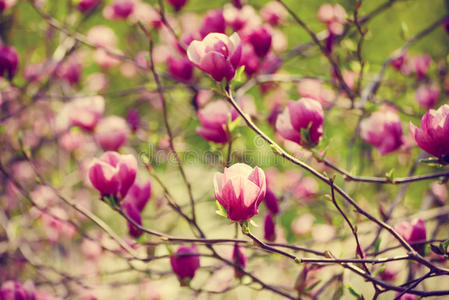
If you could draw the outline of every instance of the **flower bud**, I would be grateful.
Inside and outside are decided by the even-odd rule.
[[[189,46],[187,50],[187,54],[190,61],[197,67],[203,71],[210,74],[218,83],[225,78],[228,82],[232,80],[239,65],[242,51],[242,47],[239,35],[235,32],[231,37],[218,33],[211,33],[205,37],[202,41],[193,41]]]
[[[234,264],[242,269],[246,267],[247,260],[246,256],[243,251],[242,247],[237,243],[236,242],[233,249],[233,253],[232,258]],[[239,279],[241,279],[242,278],[244,274],[237,268],[235,268],[235,277]]]
[[[116,116],[109,116],[102,119],[98,124],[95,130],[95,140],[104,150],[109,151],[117,151],[127,140],[129,136],[130,131],[128,126],[126,122],[123,118]]]
[[[403,143],[402,134],[402,126],[398,115],[393,110],[386,110],[373,113],[370,117],[361,121],[360,126],[360,134],[363,140],[376,147],[379,152],[383,155],[390,153],[400,148]]]
[[[177,276],[180,282],[181,286],[185,286],[189,284],[190,280],[194,278],[196,271],[200,266],[200,260],[199,255],[194,254],[198,254],[198,250],[195,244],[190,247],[182,246],[176,251],[176,254],[171,256],[170,261],[173,271]]]
[[[168,69],[172,77],[176,80],[183,82],[188,82],[192,80],[193,76],[193,67],[192,63],[188,59],[184,57],[180,58],[169,57],[167,61],[168,65]]]
[[[100,192],[102,197],[110,195],[116,197],[120,196],[124,198],[135,180],[137,172],[137,162],[133,155],[122,155],[116,152],[108,151],[103,154],[99,159],[94,159],[89,169],[89,178],[93,186]]]
[[[272,42],[272,36],[270,32],[268,31],[266,27],[261,27],[254,29],[249,35],[249,41],[251,45],[252,45],[255,52],[259,57],[265,57],[268,53],[270,50]]]
[[[442,105],[438,110],[431,109],[426,113],[425,113],[421,120],[421,128],[418,128],[410,122],[410,130],[413,137],[418,146],[428,153],[444,160],[449,154],[449,104]]]
[[[289,101],[286,108],[278,117],[276,123],[276,129],[281,136],[287,139],[297,143],[305,147],[310,147],[316,145],[323,133],[323,127],[324,113],[320,103],[310,98],[302,98],[297,101]]]
[[[4,46],[0,46],[0,77],[6,76],[9,80],[13,80],[12,79],[16,73],[18,68],[19,58],[17,51],[12,47],[5,45]]]
[[[264,224],[264,239],[271,242],[275,241],[276,237],[275,223],[273,217],[270,213],[268,213],[265,215]]]
[[[186,5],[187,1],[188,0],[167,0],[168,3],[173,7],[175,11],[179,11],[180,10]]]
[[[422,219],[418,219],[411,223],[405,221],[395,226],[395,229],[416,251],[422,255],[424,254],[425,244],[420,242],[426,242],[426,231],[425,224]]]
[[[237,113],[234,109],[230,109],[228,105],[223,100],[219,100],[214,102],[208,103],[204,108],[199,110],[198,114],[202,127],[197,127],[196,132],[204,138],[205,140],[217,143],[225,144],[229,140],[230,136],[229,130],[227,126],[228,119],[232,121],[237,118]]]
[[[396,296],[397,298],[394,299],[401,300],[418,300],[417,296],[416,296],[412,294],[406,293],[399,297],[398,297],[401,293],[400,292],[396,292]]]
[[[428,109],[432,108],[437,102],[440,96],[440,88],[438,84],[434,82],[435,83],[429,84],[424,84],[420,85],[416,91],[415,96],[417,101],[421,107]]]
[[[326,23],[330,34],[338,35],[342,34],[344,29],[344,25],[346,22],[347,15],[345,9],[341,5],[337,4],[333,5],[334,4],[323,4],[319,9],[317,15],[318,18],[321,22]]]
[[[247,165],[242,163],[237,163],[228,168],[225,168],[223,173],[217,172],[214,177],[214,181],[215,197],[227,212],[227,217],[233,221],[242,221],[250,219],[253,215],[258,214],[258,207],[262,200],[264,199],[266,191],[266,180],[264,172],[260,168],[256,167],[254,169]]]

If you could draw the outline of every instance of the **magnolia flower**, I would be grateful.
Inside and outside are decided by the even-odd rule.
[[[437,110],[430,109],[421,119],[421,128],[418,128],[410,122],[410,130],[413,137],[418,146],[428,153],[442,159],[449,155],[449,104],[444,104]]]
[[[377,148],[382,155],[385,155],[399,149],[403,143],[401,122],[398,115],[393,110],[386,110],[373,113],[370,117],[361,121],[360,126],[360,134],[363,140]]]
[[[319,9],[317,15],[318,19],[322,22],[327,24],[328,29],[330,33],[335,35],[339,35],[343,33],[344,25],[346,22],[347,15],[345,9],[341,5],[337,4],[323,4]]]
[[[92,97],[88,97],[78,98],[74,100],[70,103],[69,117],[72,124],[86,130],[91,131],[94,129],[98,122],[104,112],[105,106],[105,99],[101,96],[94,96]]]
[[[97,158],[93,160],[89,169],[89,178],[93,186],[100,192],[102,197],[110,195],[116,197],[120,196],[123,199],[134,182],[137,174],[137,162],[133,155],[122,155],[116,152],[109,151],[105,152],[98,160]]]
[[[127,140],[130,134],[130,130],[127,123],[123,118],[116,116],[109,116],[104,118],[100,121],[96,127],[95,132],[95,139],[100,146],[105,150],[117,151]]]
[[[253,215],[258,214],[258,207],[262,200],[264,199],[266,191],[266,179],[263,170],[257,167],[253,168],[243,163],[237,163],[228,168],[225,168],[224,173],[217,172],[214,177],[214,182],[215,196],[217,200],[223,207],[226,210],[228,218],[233,221],[242,221],[250,219]]]
[[[264,239],[271,242],[275,241],[276,237],[275,223],[273,217],[270,213],[267,213],[264,220]]]
[[[317,144],[323,133],[323,127],[324,113],[321,105],[318,101],[308,98],[302,98],[297,101],[289,101],[285,110],[277,117],[276,128],[279,134],[286,139],[290,140],[306,147],[309,147]]]
[[[242,49],[241,42],[238,34],[236,32],[230,37],[220,33],[210,33],[201,41],[193,41],[189,46],[187,50],[187,54],[190,61],[197,67],[203,71],[209,73],[215,80],[221,82],[224,78],[228,81],[232,80],[239,65],[241,57]]]
[[[188,0],[167,0],[168,3],[173,7],[175,11],[179,11],[180,10],[186,5],[187,1]]]
[[[248,37],[248,39],[251,45],[252,45],[255,52],[259,57],[264,57],[267,55],[270,50],[272,43],[272,36],[271,34],[266,27],[262,26],[261,27],[253,29],[250,33]]]

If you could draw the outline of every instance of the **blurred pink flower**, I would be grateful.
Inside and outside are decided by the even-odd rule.
[[[226,30],[226,23],[223,15],[223,11],[218,9],[219,10],[211,10],[206,13],[203,18],[203,22],[201,27],[200,29],[200,33],[203,38],[207,36],[208,34],[213,33],[220,33],[224,34]]]
[[[222,100],[219,100],[209,103],[203,108],[198,111],[198,116],[202,126],[196,128],[196,132],[200,135],[206,140],[212,142],[224,144],[228,141],[230,137],[230,133],[227,124],[228,120],[233,121],[237,118],[238,114],[234,109],[230,109],[228,105]]]
[[[188,82],[192,80],[193,76],[193,66],[189,59],[185,58],[186,57],[177,58],[170,56],[167,61],[168,67],[168,69],[172,77],[176,80],[183,82]]]
[[[182,9],[186,4],[188,0],[167,0],[168,3],[173,7],[175,11],[178,11]]]
[[[23,285],[19,282],[10,280],[11,281],[6,281],[1,285],[0,290],[0,299],[5,300],[34,300],[36,296],[35,294],[36,292],[34,286],[31,282],[28,282]]]
[[[319,188],[317,181],[314,178],[310,177],[303,177],[293,188],[292,193],[300,202],[305,204],[317,196]]]
[[[100,192],[102,197],[109,195],[117,197],[120,195],[122,200],[125,197],[129,189],[133,184],[135,180],[137,172],[137,162],[134,156],[130,155],[122,155],[116,152],[108,151],[103,154],[99,159],[95,158],[91,163],[89,169],[89,178],[93,186]]]
[[[279,2],[275,1],[270,1],[272,2],[268,2],[261,10],[260,13],[263,19],[267,22],[273,26],[278,26],[283,24],[287,18],[288,14],[288,13],[284,7]]]
[[[403,143],[401,122],[397,113],[390,109],[383,109],[385,110],[378,111],[374,113],[368,118],[362,120],[360,124],[360,134],[362,139],[366,142],[374,146],[383,155],[388,154],[400,148]]]
[[[102,248],[100,243],[96,241],[89,239],[85,238],[82,243],[81,246],[81,250],[84,255],[88,258],[92,260],[96,260],[97,259],[101,256],[102,252]]]
[[[415,96],[417,101],[421,107],[428,109],[432,108],[437,102],[440,96],[441,91],[438,83],[434,82],[430,84],[421,84],[417,89],[415,93]]]
[[[418,297],[412,294],[406,293],[404,294],[398,298],[396,299],[399,300],[418,300]],[[396,297],[397,297],[401,294],[400,292],[396,292]]]
[[[409,243],[410,243],[413,248],[423,256],[424,252],[425,244],[416,242],[422,242],[426,241],[427,236],[426,231],[425,224],[422,219],[418,219],[411,223],[405,221],[395,226],[395,230]]]
[[[437,110],[430,109],[427,113],[425,113],[421,120],[421,128],[418,128],[410,122],[410,131],[414,139],[418,146],[428,153],[442,159],[449,155],[449,104],[444,104]]]
[[[151,183],[152,182],[148,181],[144,183],[140,183],[136,182],[132,185],[127,194],[123,202],[128,202],[133,203],[133,205],[137,208],[139,212],[142,212],[144,209],[151,196]]]
[[[19,63],[19,57],[17,52],[15,48],[11,47],[12,46],[2,45],[4,46],[0,46],[0,77],[4,77],[6,74],[6,76],[10,81],[14,77],[17,71]]]
[[[190,61],[201,70],[210,74],[215,80],[221,82],[225,77],[228,82],[232,80],[239,65],[242,51],[241,41],[237,33],[234,33],[231,37],[218,33],[211,33],[205,37],[202,41],[193,41],[189,46],[187,50],[187,54]]]
[[[347,15],[345,9],[341,5],[337,4],[323,4],[319,9],[317,15],[318,19],[322,22],[327,24],[328,29],[331,34],[339,35],[343,33],[344,25],[346,22]]]
[[[105,106],[105,102],[103,97],[99,96],[93,96],[91,97],[87,97],[77,98],[70,103],[69,116],[72,125],[74,125],[88,131],[92,131],[94,129],[104,112]]]
[[[243,269],[246,267],[247,259],[242,247],[237,243],[235,243],[233,249],[232,260],[234,264]],[[239,269],[235,268],[235,277],[240,279],[244,275]]]
[[[279,211],[279,200],[275,193],[269,188],[267,188],[266,193],[264,200],[265,205],[270,212],[274,215],[276,215]]]
[[[127,117],[127,121],[130,127],[133,132],[137,131],[137,130],[140,126],[140,117],[139,113],[137,109],[131,108],[128,112]]]
[[[247,220],[256,214],[258,214],[258,207],[262,200],[264,199],[266,191],[266,180],[264,172],[260,168],[256,167],[254,169],[247,165],[242,163],[238,163],[224,169],[224,173],[217,172],[214,177],[215,198],[224,208],[227,212],[229,219],[233,221],[240,221]]]
[[[276,232],[275,223],[272,215],[270,214],[272,213],[268,213],[265,215],[264,222],[264,238],[267,242],[268,241],[272,242],[276,240]]]
[[[278,117],[276,123],[276,129],[280,135],[286,139],[297,143],[305,147],[310,147],[316,145],[323,133],[323,129],[324,113],[321,105],[318,101],[308,98],[302,98],[297,101],[289,101],[286,108],[284,110]]]
[[[174,255],[170,256],[170,261],[173,271],[177,276],[182,287],[188,285],[190,280],[193,279],[197,270],[200,266],[200,259],[199,255],[194,255],[199,253],[196,245],[192,245],[191,247],[184,246],[180,246]]]
[[[56,242],[63,237],[72,238],[76,234],[77,230],[72,224],[68,222],[69,218],[67,211],[60,207],[53,206],[46,212],[42,212],[41,217],[42,222],[44,226],[44,229],[48,239],[52,242]]]
[[[243,6],[242,8],[238,8],[230,4],[225,4],[223,11],[223,15],[226,22],[229,26],[231,26],[234,31],[238,31],[243,29],[246,25],[253,17],[257,17],[257,13],[253,7],[248,5]]]
[[[87,33],[87,38],[89,42],[99,47],[110,48],[115,48],[118,40],[117,37],[112,29],[106,26],[102,25],[98,25],[96,26],[91,28]]]
[[[327,107],[331,106],[336,97],[334,92],[330,89],[324,88],[322,84],[318,79],[307,78],[302,80],[298,83],[296,87],[298,93],[300,97],[310,98],[319,101],[323,107]]]
[[[270,32],[265,25],[252,30],[249,35],[248,38],[249,43],[253,46],[254,51],[258,56],[262,58],[266,56],[270,50],[272,43],[272,36]]]
[[[426,76],[429,68],[432,61],[432,58],[427,54],[423,54],[412,57],[413,69],[419,79]]]
[[[95,129],[95,139],[98,144],[105,150],[116,151],[128,140],[130,132],[127,122],[123,118],[116,116],[109,116],[100,120],[98,124]]]
[[[130,201],[124,201],[122,204],[122,208],[123,208],[126,215],[137,224],[142,227],[142,221],[140,212],[134,203]],[[143,231],[139,229],[139,228],[129,221],[127,221],[128,229],[129,234],[133,237],[136,238],[140,237],[142,235]]]
[[[80,0],[77,6],[80,11],[84,13],[86,13],[90,11],[96,7],[102,0]]]

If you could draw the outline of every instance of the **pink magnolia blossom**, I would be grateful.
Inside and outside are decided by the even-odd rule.
[[[440,96],[441,91],[439,85],[435,82],[431,84],[423,84],[419,86],[415,93],[415,96],[417,101],[421,107],[428,109],[432,108],[437,102]]]
[[[228,82],[232,80],[239,65],[242,51],[242,46],[239,36],[236,32],[230,37],[220,33],[210,33],[201,41],[193,41],[189,46],[187,50],[187,54],[190,61],[201,70],[210,74],[215,80],[221,82],[225,77]]]
[[[294,187],[292,192],[295,197],[302,203],[307,203],[317,196],[319,188],[319,186],[317,182],[314,178],[310,177],[303,177],[297,183]]]
[[[96,26],[91,28],[87,33],[87,37],[88,41],[94,44],[99,47],[110,48],[115,48],[117,44],[118,39],[113,30],[110,28],[106,26],[102,25],[98,25]]]
[[[97,259],[101,256],[102,250],[101,244],[97,241],[85,238],[82,243],[81,246],[81,250],[84,255],[88,258],[93,260]]]
[[[95,132],[95,139],[100,146],[105,150],[116,151],[127,141],[130,133],[130,130],[127,123],[123,118],[116,116],[109,116],[104,118],[100,121],[96,127]]]
[[[246,268],[247,258],[242,248],[237,242],[236,244],[235,242],[233,250],[232,259],[233,263],[242,269]],[[242,278],[244,274],[237,268],[235,268],[235,277],[240,279],[241,278]]]
[[[272,215],[270,214],[272,213],[268,213],[265,215],[264,222],[264,239],[268,241],[272,242],[276,240],[276,232],[275,223]]]
[[[224,208],[227,212],[228,218],[233,221],[242,221],[247,220],[258,213],[258,207],[262,200],[264,199],[266,191],[266,179],[263,170],[257,167],[253,168],[243,163],[237,163],[228,168],[225,168],[224,173],[217,172],[214,177],[215,198]]]
[[[412,294],[406,293],[404,294],[398,298],[396,299],[399,300],[418,300],[418,297]],[[401,294],[400,292],[396,292],[396,297],[397,297]]]
[[[238,115],[234,109],[230,109],[228,105],[223,100],[219,100],[214,102],[209,103],[202,109],[198,110],[198,116],[202,126],[201,127],[197,127],[196,132],[200,135],[206,140],[212,142],[224,144],[228,141],[230,137],[230,133],[227,124],[228,120],[232,121],[236,119]]]
[[[152,182],[148,181],[144,183],[140,183],[136,182],[132,185],[127,194],[124,200],[124,202],[131,202],[137,208],[139,212],[142,212],[144,209],[151,196],[151,183]]]
[[[188,82],[192,80],[193,76],[193,66],[189,59],[185,58],[186,57],[177,58],[170,56],[167,61],[168,67],[168,69],[172,77],[177,80],[183,82]]]
[[[262,8],[260,12],[263,19],[267,22],[273,26],[278,26],[283,24],[287,18],[288,14],[288,13],[282,4],[276,1],[273,1],[269,2]]]
[[[15,75],[17,71],[19,63],[19,57],[17,51],[13,47],[5,45],[1,46],[0,47],[0,77],[6,76],[9,80],[13,80],[12,79]]]
[[[417,242],[422,242],[426,241],[427,235],[424,221],[422,219],[418,219],[411,223],[405,221],[395,226],[395,230],[409,243],[413,245],[410,245],[418,252],[423,255],[425,246],[425,245]]]
[[[94,159],[91,164],[89,170],[89,178],[93,186],[100,192],[102,197],[109,195],[117,197],[119,196],[123,199],[134,182],[137,174],[137,162],[133,155],[122,155],[116,152],[108,151],[103,154],[99,159]]]
[[[240,66],[245,66],[244,72],[245,72],[248,77],[250,77],[257,73],[261,64],[260,59],[256,53],[251,45],[244,43],[246,44],[243,44],[242,52],[242,56],[240,62]]]
[[[82,65],[81,64],[76,58],[72,58],[60,67],[57,72],[59,77],[61,78],[71,85],[75,85],[79,83],[81,78],[82,69]]]
[[[410,122],[410,130],[413,137],[418,146],[428,153],[442,159],[449,155],[449,104],[444,104],[437,110],[430,109],[421,119],[421,128],[418,128]]]
[[[60,207],[53,206],[47,212],[43,212],[40,217],[44,226],[44,229],[47,236],[48,240],[55,243],[63,237],[72,238],[77,233],[76,228],[72,224],[68,222],[69,218],[67,211]]]
[[[196,245],[192,245],[191,247],[183,246],[179,247],[175,254],[170,257],[170,261],[173,271],[177,276],[182,286],[188,285],[189,281],[194,278],[195,274],[197,270],[200,266],[200,260],[199,255],[194,255],[199,253]]]
[[[85,130],[90,131],[94,129],[104,112],[105,106],[105,101],[103,97],[99,96],[94,96],[92,97],[88,97],[78,98],[74,100],[69,104],[70,106],[69,117],[71,124],[79,127]]]
[[[180,10],[186,5],[188,0],[167,0],[168,3],[173,7],[175,11],[179,11]]]
[[[402,129],[401,123],[398,114],[388,108],[386,110],[375,112],[370,117],[363,120],[360,124],[360,135],[363,140],[377,148],[378,151],[383,155],[388,154],[400,148],[403,144]]]
[[[324,113],[321,105],[318,101],[308,98],[302,98],[297,101],[289,101],[286,108],[284,110],[277,118],[276,125],[276,129],[280,135],[286,139],[297,143],[303,146],[308,147],[315,145],[319,142],[319,140],[323,133],[323,129]],[[304,131],[308,134],[305,135],[300,131]]]
[[[253,7],[249,5],[246,5],[240,8],[234,7],[236,6],[229,4],[225,4],[223,11],[223,15],[226,22],[229,26],[231,26],[234,31],[239,31],[243,29],[250,22],[252,18],[258,18],[257,13]]]
[[[259,57],[265,57],[268,53],[270,50],[272,43],[272,36],[267,27],[261,26],[261,27],[253,29],[249,35],[248,38],[249,43],[252,45],[255,52]]]
[[[126,19],[132,14],[135,8],[134,5],[134,1],[130,0],[115,0],[112,4],[105,7],[103,11],[103,13],[104,17],[111,20]]]

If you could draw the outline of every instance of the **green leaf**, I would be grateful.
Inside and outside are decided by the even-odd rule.
[[[245,74],[244,75],[245,66],[243,65],[237,69],[233,80],[236,84],[242,83],[246,81]]]
[[[233,122],[232,119],[232,117],[229,113],[227,120],[227,126],[229,130],[229,132],[233,132],[235,128],[239,125],[240,121],[240,118],[236,118]]]
[[[216,200],[217,211],[216,212],[217,214],[226,218],[227,218],[227,212],[225,208]]]
[[[250,229],[248,220],[243,221],[241,222],[242,232],[243,234],[247,234],[250,233]]]
[[[375,253],[378,253],[380,248],[381,240],[382,242],[381,238],[378,238],[375,243],[374,250]]]
[[[358,299],[363,299],[363,296],[356,292],[355,289],[348,285],[346,285],[347,288],[352,295]]]

